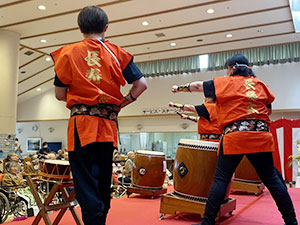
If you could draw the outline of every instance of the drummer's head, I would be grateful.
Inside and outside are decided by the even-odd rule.
[[[100,8],[95,6],[89,6],[84,8],[83,8],[79,14],[77,19],[78,25],[80,29],[83,34],[99,34],[104,32],[107,30],[109,21],[108,18],[107,14]]]
[[[128,158],[132,160],[134,160],[135,156],[134,152],[131,151],[127,153]]]
[[[227,75],[230,76],[238,75],[245,76],[249,75],[255,77],[255,74],[254,74],[249,66],[249,62],[247,58],[243,55],[241,54],[237,54],[228,59],[225,64],[225,68],[227,69]]]
[[[12,174],[17,174],[19,170],[19,166],[17,162],[13,161],[10,161],[6,163],[5,167],[6,171]]]

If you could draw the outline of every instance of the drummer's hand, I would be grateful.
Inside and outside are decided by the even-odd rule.
[[[169,102],[169,107],[174,107],[175,105],[175,103],[171,102]]]
[[[187,119],[189,117],[187,115],[183,114],[184,113],[177,112],[178,115],[183,119]]]
[[[179,91],[178,90],[178,86],[177,85],[173,85],[172,88],[171,92],[172,91],[174,93],[178,93]]]

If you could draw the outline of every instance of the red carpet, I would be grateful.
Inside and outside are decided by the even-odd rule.
[[[107,225],[184,225],[188,225],[200,221],[201,219],[199,215],[183,213],[179,213],[175,215],[167,215],[164,220],[159,220],[160,215],[159,211],[160,203],[160,199],[146,199],[136,195],[129,198],[113,199],[112,202],[112,206],[108,216]],[[224,218],[216,224],[223,225],[283,225],[283,221],[269,192],[265,191],[263,194],[257,197],[253,195],[244,194],[243,192],[233,194],[230,196],[237,199],[237,209],[234,211],[232,216],[228,216],[228,218]],[[299,221],[300,215],[300,189],[290,188],[289,192],[293,201]],[[68,211],[59,225],[73,225],[75,223],[69,211]],[[6,223],[9,225],[29,225],[33,223],[34,218],[32,217],[22,221]],[[57,211],[50,215],[50,219],[53,221],[57,213]],[[40,222],[41,225],[44,225],[44,222]],[[77,211],[80,213],[79,206]]]

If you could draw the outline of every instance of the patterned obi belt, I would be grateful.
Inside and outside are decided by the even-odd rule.
[[[220,134],[200,134],[200,140],[203,139],[207,139],[220,140],[222,135]]]
[[[94,105],[76,104],[71,107],[71,115],[69,116],[83,115],[87,115],[100,117],[102,118],[111,120],[116,122],[117,121],[117,117],[120,110],[120,109],[117,105],[113,104],[110,104],[100,103],[96,105]]]
[[[223,132],[224,130],[224,135],[232,132],[239,131],[254,131],[269,132],[269,128],[267,122],[263,121],[264,120],[251,119],[250,120],[246,120],[236,121],[224,127]]]

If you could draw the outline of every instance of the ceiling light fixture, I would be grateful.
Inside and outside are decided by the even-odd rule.
[[[43,39],[41,39],[40,42],[43,43],[47,43],[47,40]]]
[[[39,5],[38,8],[40,10],[46,10],[46,7],[43,5]]]
[[[149,24],[149,22],[145,21],[143,21],[142,24],[144,26],[148,26]]]
[[[48,62],[52,61],[51,60],[51,57],[46,57],[45,61],[46,60]]]
[[[170,43],[170,46],[176,46],[176,44],[177,43],[174,42]]]
[[[228,38],[230,38],[234,35],[231,34],[227,34],[226,37]]]
[[[41,91],[41,88],[37,88],[36,91],[39,91],[37,92]]]
[[[208,15],[209,14],[213,14],[215,12],[214,9],[211,8],[207,10]]]
[[[262,33],[265,31],[263,29],[259,29],[258,31],[257,29],[257,32]]]

